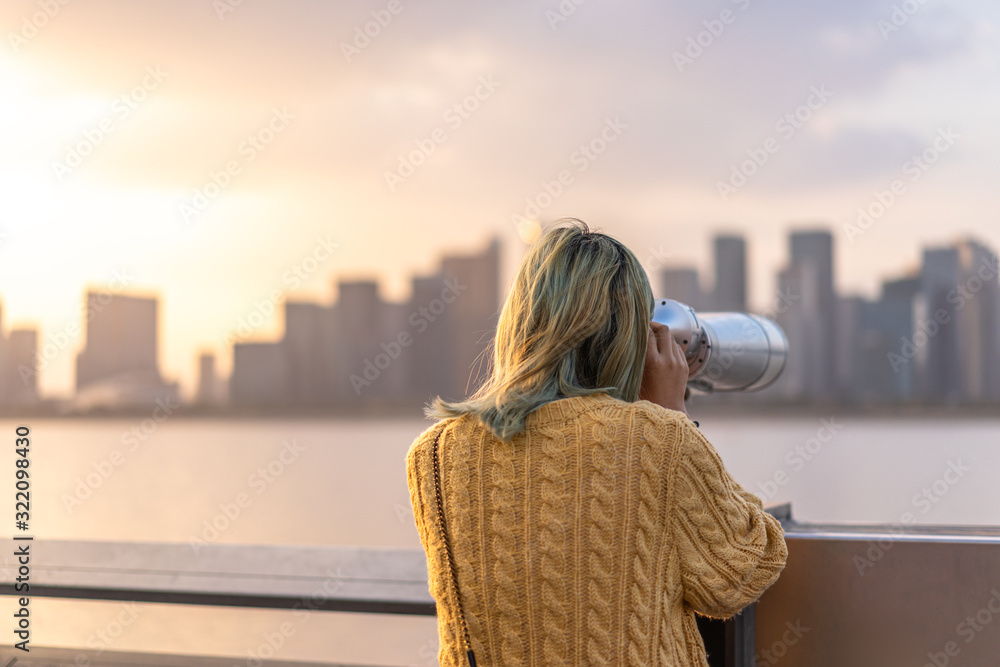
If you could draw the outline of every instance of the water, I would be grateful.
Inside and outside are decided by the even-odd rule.
[[[123,420],[32,420],[32,533],[41,538],[190,542],[194,538],[231,543],[420,547],[406,489],[404,457],[411,441],[431,423],[420,419],[353,420],[216,420],[174,419],[160,423]],[[915,523],[1000,524],[1000,418],[971,420],[829,418],[703,419],[702,431],[715,444],[735,479],[771,504],[792,500],[794,516],[801,521],[899,523],[909,514]],[[436,619],[385,615],[314,613],[305,620],[285,611],[49,600],[33,599],[33,643],[40,645],[158,651],[234,656],[233,664],[254,664],[252,657],[269,654],[268,638],[285,622],[293,628],[275,655],[285,660],[320,660],[379,665],[431,665],[436,661]],[[205,526],[242,492],[252,500],[227,529],[216,535]],[[0,470],[12,471],[13,447],[3,447]],[[14,421],[0,421],[0,435],[13,443]],[[10,536],[13,506],[4,509],[4,536]]]

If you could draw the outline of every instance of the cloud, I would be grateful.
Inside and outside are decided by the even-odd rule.
[[[516,197],[564,166],[579,143],[589,141],[607,117],[619,116],[631,126],[619,144],[595,168],[605,186],[674,183],[711,184],[746,150],[773,133],[774,121],[803,102],[812,85],[827,85],[840,103],[875,104],[903,68],[933,67],[967,51],[972,36],[972,22],[953,6],[923,6],[886,37],[878,22],[893,20],[894,0],[849,0],[837,3],[743,0],[707,4],[590,0],[553,25],[547,12],[559,12],[560,3],[520,1],[490,4],[405,2],[388,21],[383,6],[312,1],[243,3],[221,21],[199,1],[149,1],[141,9],[103,2],[73,7],[31,46],[35,57],[58,62],[61,72],[112,97],[133,80],[138,63],[161,63],[171,74],[156,103],[136,116],[128,142],[110,143],[91,176],[156,186],[189,188],[226,158],[275,103],[298,110],[296,126],[245,184],[338,179],[375,185],[411,146],[441,124],[447,108],[468,95],[480,75],[494,75],[504,86],[470,121],[449,135],[448,144],[419,173],[426,185]],[[897,162],[903,128],[887,125],[837,128],[833,134],[802,134],[784,153],[797,167],[780,182],[802,186],[806,180],[864,178]],[[679,73],[673,54],[685,51],[689,38],[707,43],[692,63]],[[347,63],[342,44],[360,49]]]
[[[890,126],[870,127],[846,125],[826,134],[806,126],[794,142],[789,143],[768,169],[763,169],[752,185],[763,192],[817,190],[848,185],[900,178],[902,165],[910,158],[924,150],[927,141],[913,134]]]

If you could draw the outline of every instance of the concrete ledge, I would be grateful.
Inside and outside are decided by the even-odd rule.
[[[7,648],[0,649],[0,667],[79,667],[78,656],[87,656],[87,667],[120,667],[124,666],[147,667],[230,667],[244,658],[208,657],[176,654],[176,655],[112,651],[103,651],[99,655],[91,651],[61,648],[32,647],[29,653]],[[339,663],[262,660],[261,667],[362,667]]]
[[[425,555],[420,549],[210,544],[194,547],[184,543],[110,542],[37,539],[19,544],[30,544],[30,596],[34,596],[232,606],[283,608],[305,608],[333,611],[435,615],[435,604],[428,591]],[[4,554],[0,579],[0,594],[17,596],[14,587],[18,563],[11,550]]]

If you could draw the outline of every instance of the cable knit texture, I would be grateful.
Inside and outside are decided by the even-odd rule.
[[[426,429],[412,444],[406,458],[408,484],[418,532],[428,559],[428,588],[437,603],[441,666],[458,667],[466,664],[460,626],[437,522],[431,449],[438,434],[444,518],[455,562],[460,599],[479,666],[604,665],[708,666],[694,613],[726,619],[754,601],[775,581],[786,563],[787,551],[780,523],[764,511],[760,499],[742,488],[727,472],[716,450],[685,415],[643,400],[628,403],[602,393],[545,403],[527,416],[525,431],[506,444],[473,417],[447,418]]]

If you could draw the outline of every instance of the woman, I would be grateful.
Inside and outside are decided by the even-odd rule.
[[[437,397],[425,413],[439,420],[413,441],[406,458],[409,491],[419,534],[428,559],[429,589],[437,604],[441,665],[704,665],[708,664],[694,614],[727,618],[759,598],[784,568],[787,552],[780,523],[764,511],[760,500],[731,479],[718,454],[686,414],[684,398],[688,367],[682,349],[665,327],[652,321],[654,298],[643,267],[623,244],[574,220],[547,230],[522,261],[502,309],[495,337],[491,376],[468,401],[449,403]]]

